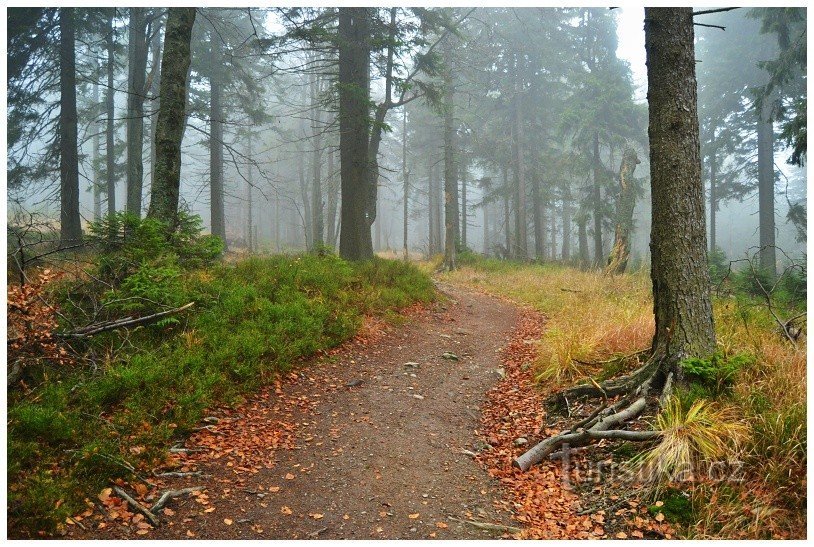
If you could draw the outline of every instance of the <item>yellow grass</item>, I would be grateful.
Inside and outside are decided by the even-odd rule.
[[[726,297],[713,300],[718,349],[725,357],[746,353],[754,357],[754,364],[739,372],[729,395],[719,403],[727,406],[725,420],[711,412],[712,421],[724,422],[744,435],[738,452],[744,463],[737,480],[699,484],[693,495],[698,524],[686,533],[698,538],[730,538],[805,537],[806,513],[807,432],[806,427],[806,341],[803,335],[796,347],[782,337],[767,310],[756,302]],[[522,304],[533,306],[547,317],[547,327],[541,341],[540,361],[534,365],[537,378],[550,389],[597,372],[596,367],[587,367],[576,361],[600,361],[649,347],[654,327],[650,281],[646,271],[607,278],[599,272],[586,272],[555,265],[523,265],[491,260],[478,260],[441,278],[505,297]]]

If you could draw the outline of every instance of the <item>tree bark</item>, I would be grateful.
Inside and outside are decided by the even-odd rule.
[[[223,58],[221,38],[213,25],[210,31],[210,65],[209,69],[210,91],[210,211],[211,233],[220,238],[226,246],[226,236],[224,194],[223,137],[223,122],[224,116],[222,102],[222,91],[223,79],[222,68]]]
[[[93,133],[92,140],[92,153],[93,193],[93,201],[94,221],[100,220],[101,216],[101,191],[99,171],[100,127],[94,125],[92,128]],[[93,83],[93,102],[94,106],[99,105],[100,97],[98,81]],[[98,62],[96,66],[98,74]]]
[[[312,115],[313,152],[312,157],[312,206],[313,248],[320,249],[324,243],[324,226],[321,165],[322,161],[322,148],[320,109],[319,105],[320,81],[318,75],[311,75],[310,84]]]
[[[467,189],[467,167],[463,157],[463,153],[461,151],[459,165],[459,174],[461,194],[460,197],[460,216],[461,220],[460,225],[460,242],[462,250],[468,248],[467,238],[468,218]]]
[[[571,240],[571,201],[570,188],[566,182],[563,188],[563,204],[561,212],[562,216],[563,236],[562,243],[561,256],[563,261],[569,261],[571,257],[570,238]],[[556,254],[555,253],[554,249],[552,249],[552,255]]]
[[[330,248],[335,250],[337,241],[337,213],[339,198],[339,186],[335,172],[334,157],[334,148],[331,144],[328,148],[327,168],[328,172],[328,192],[327,215],[327,241]]]
[[[636,166],[640,162],[634,149],[628,148],[624,152],[620,168],[620,191],[616,206],[615,238],[613,247],[609,256],[606,268],[606,273],[619,274],[625,272],[630,253],[630,237],[633,227],[633,215],[635,204],[635,190],[633,175]]]
[[[717,190],[717,154],[715,148],[715,128],[713,128],[711,147],[711,152],[709,156],[710,168],[710,252],[715,253],[717,244],[716,239],[716,220],[718,203]]]
[[[161,45],[160,34],[157,29],[151,46],[152,54],[152,61],[153,67],[151,70],[153,75],[150,86],[149,92],[152,97],[151,104],[149,137],[150,155],[150,185],[154,184],[155,176],[155,157],[156,153],[155,144],[156,125],[160,106],[160,95],[159,95],[161,76],[160,64],[161,54]]]
[[[444,269],[448,271],[456,270],[457,265],[457,231],[459,226],[457,192],[457,170],[455,162],[456,146],[454,119],[454,94],[451,68],[448,63],[443,77],[444,95],[444,204],[445,222]],[[446,57],[449,62],[448,51]]]
[[[403,190],[403,256],[405,261],[409,260],[408,237],[409,201],[409,174],[407,164],[407,107],[403,106],[402,133],[402,168]]]
[[[126,209],[129,214],[140,217],[142,208],[143,174],[144,108],[147,58],[148,52],[146,30],[146,8],[134,7],[129,9],[130,15],[129,25],[127,119],[126,127],[127,157],[126,198]]]
[[[251,163],[253,160],[253,132],[250,128],[247,135],[247,156],[250,161],[247,168],[246,186],[247,190],[247,231],[246,240],[249,252],[251,253],[255,252],[257,245],[254,237],[253,206],[253,164]]]
[[[161,102],[156,128],[156,176],[151,192],[151,199],[148,216],[166,222],[171,230],[176,228],[180,187],[181,163],[181,147],[185,126],[184,122],[187,96],[187,78],[191,60],[190,41],[196,14],[196,8],[169,8],[165,34],[164,48],[161,67],[162,77],[160,89]]]
[[[579,262],[580,268],[587,268],[589,264],[588,238],[587,231],[588,215],[581,207],[575,220],[576,220],[578,227],[578,244]]]
[[[545,216],[540,187],[540,176],[535,174],[532,178],[532,193],[533,223],[535,251],[535,258],[538,260],[544,260],[546,254],[545,227]]]
[[[78,243],[82,237],[81,221],[79,209],[78,135],[78,121],[76,99],[75,36],[74,8],[59,8],[60,48],[60,115],[59,119],[60,167],[60,243],[64,246]]]
[[[115,58],[114,25],[115,8],[109,8],[106,42],[107,48],[107,81],[106,104],[106,176],[107,180],[106,185],[108,216],[116,214],[116,197],[115,192],[116,188],[115,171],[115,130],[114,121],[115,117],[114,86]]]
[[[504,197],[504,222],[505,244],[505,253],[503,259],[513,255],[512,250],[511,216],[510,203],[510,192],[508,180],[508,170],[506,166],[503,166],[502,170],[503,180],[503,187],[505,192]]]
[[[525,174],[523,158],[522,131],[522,102],[521,98],[522,84],[518,73],[519,69],[519,62],[516,57],[515,61],[514,80],[515,93],[514,102],[514,124],[512,141],[514,154],[514,177],[516,197],[515,226],[515,233],[516,247],[513,255],[517,258],[523,260],[528,259],[527,240],[526,203],[526,193]]]
[[[775,175],[774,164],[774,132],[772,118],[772,102],[766,99],[763,103],[762,111],[758,112],[757,130],[758,148],[758,177],[759,211],[759,258],[761,270],[775,277],[776,272],[775,226],[774,203],[774,179]]]
[[[651,276],[653,284],[654,310],[656,328],[652,346],[654,358],[663,360],[676,369],[676,379],[681,380],[680,360],[690,357],[709,357],[716,347],[710,295],[703,188],[701,172],[692,8],[645,8],[646,50],[648,73],[649,130],[652,208],[651,251]]]
[[[339,100],[341,203],[340,256],[349,260],[361,260],[373,257],[370,223],[367,217],[368,207],[368,149],[370,124],[368,110],[369,95],[370,27],[368,8],[339,8],[338,36],[339,40]]]
[[[603,218],[602,213],[601,188],[602,166],[599,151],[599,141],[598,132],[594,132],[593,137],[593,206],[594,232],[594,262],[596,266],[602,265],[604,254],[602,232],[602,222]]]

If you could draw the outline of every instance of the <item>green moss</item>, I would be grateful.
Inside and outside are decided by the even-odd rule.
[[[654,515],[660,512],[664,514],[666,521],[684,526],[688,526],[692,524],[696,521],[696,517],[692,501],[689,497],[685,496],[682,491],[674,489],[667,489],[661,497],[662,506],[650,505],[647,510]]]

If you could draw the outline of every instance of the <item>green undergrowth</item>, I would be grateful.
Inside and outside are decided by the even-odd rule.
[[[366,314],[394,317],[397,310],[413,303],[431,301],[435,296],[430,278],[408,263],[378,259],[352,265],[331,254],[257,257],[229,265],[206,259],[189,266],[176,253],[147,254],[136,263],[120,261],[120,253],[131,252],[125,247],[101,252],[98,269],[109,268],[109,275],[121,276],[113,290],[98,291],[80,279],[64,282],[53,289],[68,317],[80,320],[82,306],[92,299],[108,303],[118,316],[149,314],[151,302],[161,301],[164,307],[194,302],[194,307],[162,322],[134,329],[126,337],[122,331],[107,332],[75,344],[88,361],[62,367],[33,367],[26,373],[27,390],[9,391],[8,428],[9,523],[14,535],[27,535],[43,529],[47,533],[81,508],[85,497],[93,498],[111,478],[131,476],[126,468],[129,464],[145,475],[166,457],[166,449],[174,440],[185,437],[211,406],[232,404],[315,353],[335,346],[356,334]]]

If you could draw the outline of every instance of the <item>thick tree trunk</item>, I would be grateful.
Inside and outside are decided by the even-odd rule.
[[[127,139],[126,209],[129,214],[140,217],[142,208],[143,174],[144,108],[147,58],[148,54],[146,30],[146,9],[137,7],[129,8],[130,13],[128,53],[128,85],[126,133]]]
[[[552,251],[552,259],[557,245],[556,243],[557,229],[555,209],[552,203],[550,218],[550,231],[549,229],[550,236],[550,247]]]
[[[347,260],[361,260],[373,257],[370,222],[367,216],[369,185],[368,172],[369,116],[368,112],[370,48],[369,43],[370,28],[368,8],[339,8],[338,36],[339,40],[339,90],[341,201],[340,255]]]
[[[306,157],[304,153],[298,145],[298,156],[297,163],[298,177],[301,201],[303,206],[302,217],[302,224],[305,241],[306,250],[313,250],[313,229],[308,186],[306,182],[305,173],[305,167]]]
[[[169,8],[165,34],[164,49],[161,66],[162,78],[160,89],[161,102],[156,128],[156,174],[151,193],[151,198],[148,216],[167,222],[171,230],[176,227],[180,187],[181,163],[181,142],[183,138],[187,93],[187,78],[191,60],[190,47],[191,36],[196,14],[196,8]]]
[[[61,7],[59,11],[60,45],[60,115],[59,119],[60,167],[60,245],[70,245],[79,242],[82,237],[81,221],[79,209],[78,135],[76,93],[75,44],[75,31],[74,8]]]
[[[580,210],[576,219],[578,227],[578,244],[579,262],[580,268],[587,268],[589,264],[588,238],[587,231],[588,215],[582,210]]]
[[[224,116],[222,104],[222,83],[223,79],[222,68],[222,48],[221,37],[214,27],[210,29],[210,65],[209,69],[210,91],[210,211],[211,233],[221,238],[226,245],[226,235],[224,197],[223,136],[223,122]]]
[[[109,8],[108,22],[106,31],[107,59],[106,119],[107,123],[106,132],[106,179],[107,206],[108,216],[116,213],[115,147],[115,107],[114,96],[115,92],[114,83],[115,60],[114,25],[115,8]]]
[[[602,168],[601,159],[599,153],[599,141],[598,132],[594,132],[593,137],[593,208],[594,230],[594,263],[597,267],[602,264],[604,255],[602,232],[602,223],[603,217],[602,212],[601,189]]]
[[[615,237],[614,244],[608,259],[606,273],[619,274],[625,271],[630,254],[630,237],[633,226],[633,215],[635,204],[635,190],[633,175],[636,166],[640,162],[634,149],[628,148],[624,152],[620,169],[620,191],[616,207]]]
[[[715,344],[708,269],[703,186],[701,172],[692,8],[645,8],[646,49],[648,72],[649,132],[652,200],[651,265],[656,329],[653,341],[653,357],[674,366],[686,357],[707,357],[715,350]],[[677,366],[677,377],[682,376]]]
[[[775,226],[774,201],[774,132],[772,120],[772,103],[766,99],[763,104],[763,109],[758,114],[757,129],[758,137],[758,183],[759,205],[759,257],[761,270],[775,277],[776,273]]]
[[[435,196],[432,157],[428,156],[427,174],[428,216],[428,255],[433,256],[437,251],[437,238],[436,219],[435,217],[437,209],[435,205]]]
[[[454,94],[451,71],[448,67],[443,77],[444,87],[444,214],[445,222],[444,269],[448,271],[456,270],[457,264],[457,233],[459,225],[457,193],[457,170],[455,162],[456,149],[454,119]]]
[[[483,254],[486,256],[490,256],[491,252],[491,245],[490,222],[490,205],[487,201],[482,204],[483,216]]]

